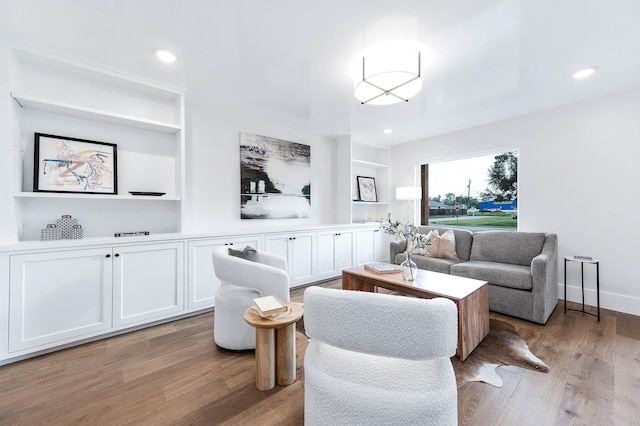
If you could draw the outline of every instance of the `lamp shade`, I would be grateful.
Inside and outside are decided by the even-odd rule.
[[[418,200],[422,199],[422,187],[396,187],[396,200]]]
[[[354,84],[354,95],[360,102],[375,105],[386,105],[404,101],[414,96],[422,89],[423,83],[421,75],[421,68],[420,51],[410,48],[400,48],[392,46],[384,46],[370,51],[361,57],[360,69]]]

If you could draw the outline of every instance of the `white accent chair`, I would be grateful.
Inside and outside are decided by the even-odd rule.
[[[423,299],[376,293],[309,287],[304,294],[304,322],[306,334],[311,338],[304,357],[304,413],[305,425],[457,425],[457,389],[455,376],[450,357],[455,354],[457,343],[457,308],[453,302],[445,298]]]
[[[287,267],[286,259],[276,255],[265,252],[258,253],[264,264],[240,258],[229,254],[229,246],[221,246],[213,248],[212,257],[214,271],[221,284],[215,294],[214,333],[215,344],[223,348],[233,350],[242,350],[255,349],[255,329],[246,323],[244,319],[244,313],[246,309],[252,306],[254,298],[271,295],[275,295],[284,301],[290,300],[288,275],[286,271]]]

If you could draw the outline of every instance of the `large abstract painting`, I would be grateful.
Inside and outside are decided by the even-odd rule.
[[[310,216],[310,184],[311,180],[310,157],[310,146],[306,145],[263,136],[240,133],[241,184],[241,219],[305,218]]]
[[[55,192],[66,192],[92,194],[117,194],[117,148],[115,144],[39,133],[35,133],[34,152],[34,191]]]

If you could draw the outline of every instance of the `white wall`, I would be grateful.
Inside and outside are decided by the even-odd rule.
[[[13,99],[8,95],[10,92],[10,86],[9,73],[10,69],[9,50],[7,42],[0,38],[0,92],[4,95],[0,100],[0,158],[7,162],[15,161],[15,152],[13,147],[15,142],[15,136],[11,129],[13,124],[12,105]],[[12,206],[12,198],[15,187],[13,168],[4,164],[0,169],[0,202],[3,206],[0,210],[0,243],[11,242],[16,240],[17,236],[17,230],[11,225],[15,223],[15,212]]]
[[[563,260],[565,256],[586,255],[600,260],[601,307],[640,315],[640,273],[638,269],[640,234],[637,216],[640,212],[638,189],[640,170],[640,89],[454,133],[392,147],[391,158],[391,187],[412,184],[416,176],[413,168],[406,166],[413,163],[418,169],[420,164],[467,157],[515,148],[519,149],[519,231],[557,232],[559,241],[559,283],[563,285]],[[568,270],[569,300],[580,301],[580,272],[578,264],[570,264]],[[586,303],[595,306],[595,275],[587,264],[585,270]],[[392,214],[398,217],[406,206],[397,202],[392,205]],[[562,285],[559,289],[559,297],[563,299],[564,293]]]
[[[214,232],[243,231],[255,229],[262,231],[275,228],[288,228],[309,225],[336,223],[334,190],[335,180],[336,144],[334,140],[313,135],[309,132],[299,131],[281,127],[257,119],[236,116],[221,110],[217,110],[194,104],[186,103],[186,126],[187,130],[185,219],[183,232]],[[239,136],[240,132],[262,135],[304,144],[311,145],[311,218],[278,220],[274,219],[240,219],[240,165]]]

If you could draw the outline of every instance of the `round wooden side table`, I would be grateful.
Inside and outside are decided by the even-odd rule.
[[[283,385],[290,385],[295,381],[296,373],[296,353],[295,324],[303,315],[303,304],[288,301],[286,304],[291,308],[291,312],[283,317],[275,320],[264,319],[251,308],[247,309],[244,314],[245,321],[250,325],[256,328],[256,387],[260,390],[271,390],[276,384]]]

